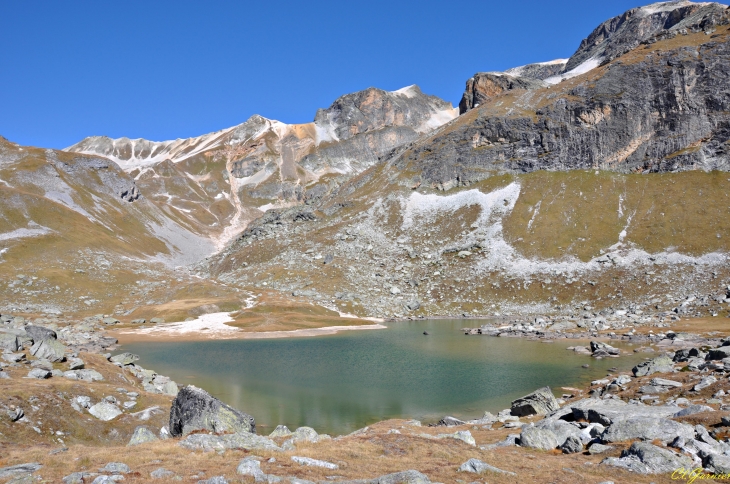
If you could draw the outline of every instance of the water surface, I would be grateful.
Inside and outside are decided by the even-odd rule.
[[[386,418],[411,418],[435,420],[445,415],[467,418],[480,418],[485,410],[496,412],[507,407],[512,400],[547,384],[559,394],[561,386],[575,386],[605,376],[607,368],[629,369],[642,358],[630,355],[615,359],[598,360],[564,349],[576,342],[545,343],[516,338],[499,338],[484,336],[465,336],[459,329],[470,324],[463,320],[427,320],[421,321],[389,323],[386,330],[348,331],[330,336],[257,340],[227,340],[191,342],[126,343],[122,349],[141,355],[140,365],[171,377],[180,384],[193,384],[203,388],[230,405],[254,416],[261,433],[266,434],[280,423],[292,428],[306,425],[324,433],[343,434]],[[590,369],[581,368],[588,362]]]

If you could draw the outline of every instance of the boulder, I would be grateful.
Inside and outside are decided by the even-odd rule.
[[[514,472],[505,471],[475,458],[471,458],[460,466],[458,470],[461,472],[468,472],[473,473],[480,474],[484,472],[490,472],[509,475],[516,476]]]
[[[416,470],[408,470],[381,476],[369,481],[368,484],[431,484],[430,480],[427,476]]]
[[[51,362],[60,362],[65,360],[65,353],[67,348],[57,340],[53,339],[46,339],[36,343],[35,342],[31,348],[30,353],[37,358],[41,359],[45,359]]]
[[[317,432],[311,427],[304,426],[298,428],[293,432],[291,436],[291,440],[295,442],[303,441],[308,442],[316,442],[319,440],[319,436]]]
[[[85,363],[82,359],[78,358],[70,358],[68,362],[68,366],[69,370],[77,370],[84,369],[85,365]]]
[[[520,436],[520,446],[528,448],[533,448],[543,450],[551,450],[556,448],[559,444],[557,436],[550,430],[533,426],[527,426],[522,429]]]
[[[216,451],[229,449],[250,450],[281,451],[281,450],[272,439],[254,434],[249,432],[240,432],[233,434],[218,435],[202,434],[193,434],[189,435],[178,444],[188,450]]]
[[[656,373],[660,373],[675,372],[672,359],[666,356],[660,356],[650,360],[639,364],[632,369],[633,374],[636,376],[644,376]]]
[[[511,404],[511,414],[518,417],[532,415],[546,415],[559,409],[560,407],[550,388],[548,387],[543,387],[525,396],[515,400]]]
[[[39,368],[35,368],[29,372],[27,378],[42,379],[46,379],[51,377],[51,372],[45,369]]]
[[[605,400],[595,399],[585,399],[570,405],[575,420],[586,420],[592,423],[598,423],[605,426],[611,425],[615,421],[636,417],[642,417],[665,418],[670,417],[678,411],[677,407],[671,406],[649,406],[641,404],[628,404],[620,400],[610,399]]]
[[[110,360],[113,363],[119,364],[123,366],[129,365],[134,363],[134,362],[139,360],[139,356],[131,353],[126,352],[111,357]]]
[[[162,467],[155,470],[150,473],[150,477],[154,479],[167,479],[174,478],[175,474],[175,473]]]
[[[0,351],[5,350],[13,352],[19,350],[21,346],[16,335],[12,334],[4,333],[0,333]]]
[[[57,336],[56,332],[48,328],[32,325],[28,325],[23,328],[28,335],[33,341],[35,343],[48,339],[56,340]]]
[[[236,471],[238,475],[252,476],[256,482],[266,482],[267,478],[266,474],[261,470],[260,464],[259,460],[254,457],[250,456],[241,460],[238,465]]]
[[[127,464],[119,462],[111,462],[106,464],[103,468],[99,469],[99,472],[106,472],[114,474],[127,474],[131,472],[130,468]]]
[[[686,416],[698,413],[707,412],[714,412],[715,410],[711,407],[704,405],[698,405],[694,404],[696,405],[691,405],[679,411],[672,415],[673,418]]]
[[[14,465],[8,467],[0,468],[0,478],[5,479],[25,474],[30,474],[36,472],[43,466],[38,463],[27,463],[25,464]]]
[[[695,431],[692,426],[684,424],[665,418],[639,417],[633,417],[616,421],[609,426],[601,436],[601,440],[608,443],[628,441],[638,439],[646,441],[651,441],[658,440],[665,443],[671,442],[678,436],[688,439],[694,438]]]
[[[605,445],[598,443],[593,443],[588,449],[588,453],[592,455],[594,455],[604,453],[610,451],[614,449],[614,447]]]
[[[133,446],[141,444],[161,440],[150,430],[144,426],[136,427],[132,436],[127,446]]]
[[[566,454],[580,453],[583,449],[583,444],[580,438],[573,436],[570,436],[558,447]]]
[[[449,416],[447,416],[438,421],[437,426],[457,426],[466,424],[466,422],[456,418]]]
[[[104,381],[104,377],[100,373],[95,370],[87,369],[83,369],[79,370],[70,370],[63,373],[63,377],[74,380],[93,381]]]
[[[270,438],[283,437],[287,437],[292,435],[292,433],[288,427],[284,425],[278,425],[271,433],[269,436]]]
[[[94,405],[89,409],[89,413],[98,419],[104,421],[108,421],[112,420],[123,413],[121,411],[117,406],[107,402],[103,401]]]
[[[730,357],[730,346],[723,346],[718,348],[712,349],[706,355],[705,359],[709,361],[714,360],[721,360]]]
[[[292,456],[291,460],[301,465],[307,466],[320,467],[332,470],[339,469],[339,465],[325,461],[310,458],[306,457]]]
[[[535,424],[523,427],[520,437],[520,445],[524,447],[535,448],[546,450],[550,450],[563,445],[570,436],[582,441],[581,430],[578,426],[560,419],[543,419]]]
[[[708,471],[720,474],[730,474],[730,456],[720,454],[716,454],[710,453],[703,460],[703,465]]]
[[[702,378],[700,382],[695,385],[694,384],[693,390],[696,391],[700,391],[712,385],[717,382],[717,378],[713,376],[709,376]]]
[[[468,444],[468,445],[475,446],[476,444],[475,440],[471,434],[467,429],[463,431],[458,431],[452,434],[441,434],[437,435],[437,438],[451,438],[462,441]]]
[[[680,468],[691,469],[693,462],[689,457],[677,454],[667,449],[661,448],[651,444],[642,442],[634,442],[629,449],[623,451],[620,458],[611,457],[603,460],[601,464],[606,465],[623,468],[632,472],[643,474],[658,474],[671,473]]]
[[[205,391],[192,385],[188,385],[180,390],[172,403],[170,413],[169,428],[172,436],[186,435],[197,430],[207,430],[215,433],[232,432],[248,432],[255,433],[255,422],[254,418],[227,405],[212,396]]]

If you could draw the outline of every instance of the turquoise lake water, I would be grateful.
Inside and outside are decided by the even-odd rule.
[[[546,343],[522,339],[464,335],[459,329],[475,323],[463,320],[427,320],[391,323],[383,330],[347,331],[331,336],[258,340],[228,340],[193,342],[141,343],[125,344],[121,349],[140,355],[140,365],[172,378],[181,385],[192,384],[201,387],[230,405],[254,416],[260,433],[267,434],[279,423],[293,428],[307,424],[321,433],[344,434],[380,420],[391,418],[415,418],[429,422],[446,415],[462,418],[480,418],[486,409],[494,413],[509,406],[511,400],[549,384],[559,396],[561,386],[575,386],[605,376],[608,368],[629,369],[643,358],[635,355],[599,360],[564,349],[576,342]]]

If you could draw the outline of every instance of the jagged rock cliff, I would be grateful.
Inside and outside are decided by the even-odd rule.
[[[730,115],[730,45],[728,41],[728,16],[727,9],[713,30],[693,32],[685,31],[664,32],[608,63],[555,85],[529,89],[504,90],[461,117],[446,128],[414,145],[392,162],[399,168],[417,167],[421,174],[420,181],[447,187],[477,181],[498,172],[527,172],[538,170],[604,169],[622,172],[663,172],[668,171],[730,169],[728,146]]]
[[[587,37],[583,40],[577,50],[570,58],[526,65],[506,70],[503,74],[518,78],[541,80],[551,84],[586,73],[598,66],[605,64],[637,47],[645,41],[688,32],[709,31],[727,19],[726,6],[716,3],[696,3],[684,0],[661,2],[642,7],[632,9],[601,24]],[[490,98],[489,80],[501,73],[477,73],[467,81],[466,88],[459,106],[462,114],[483,102],[476,99]],[[532,89],[543,86],[539,83],[528,83],[523,81],[513,81],[511,87],[501,90],[522,89]]]

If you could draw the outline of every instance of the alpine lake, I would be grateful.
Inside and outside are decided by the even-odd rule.
[[[623,350],[620,358],[597,359],[565,349],[570,345],[586,345],[588,341],[560,340],[548,343],[533,340],[475,335],[465,336],[460,329],[476,323],[468,320],[420,320],[388,323],[386,330],[342,331],[334,335],[312,337],[164,342],[139,342],[124,344],[122,350],[140,355],[140,365],[172,378],[180,385],[192,384],[202,388],[231,406],[254,416],[259,434],[269,434],[279,423],[290,427],[309,426],[321,433],[342,435],[378,421],[393,418],[418,419],[430,424],[447,415],[463,419],[479,418],[487,411],[494,413],[509,407],[511,401],[547,384],[560,397],[562,386],[583,387],[592,380],[605,378],[610,367],[626,372],[648,355],[632,353],[630,346],[615,345]]]

